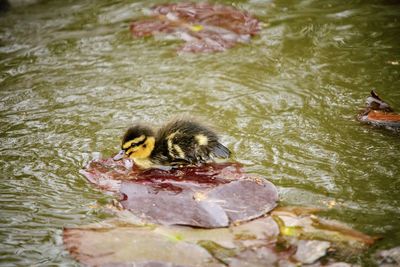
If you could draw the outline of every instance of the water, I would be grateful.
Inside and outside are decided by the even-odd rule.
[[[264,176],[278,186],[282,203],[328,208],[327,216],[343,221],[366,233],[384,237],[365,255],[361,255],[358,263],[367,263],[373,250],[400,245],[400,134],[360,125],[354,118],[371,89],[375,88],[386,101],[400,111],[400,6],[394,1],[269,1],[236,1],[233,5],[251,12],[264,22],[262,30],[250,45],[242,45],[224,53],[210,54],[176,54],[180,42],[152,39],[132,39],[128,30],[131,19],[142,16],[156,1],[14,1],[10,11],[0,15],[0,242],[0,263],[5,266],[22,265],[75,265],[62,247],[61,228],[103,220],[107,215],[99,210],[111,198],[92,188],[78,172],[81,167],[99,153],[107,157],[118,151],[120,136],[133,121],[141,120],[159,124],[176,114],[186,113],[203,117],[218,128],[223,142],[234,152],[236,160],[244,164],[249,172]]]

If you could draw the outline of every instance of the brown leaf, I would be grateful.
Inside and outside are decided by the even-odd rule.
[[[182,51],[189,52],[214,52],[223,51],[232,47],[238,43],[247,43],[253,35],[257,34],[260,30],[259,21],[245,11],[241,11],[232,7],[214,4],[202,3],[178,3],[174,4],[165,4],[155,6],[152,10],[152,15],[150,19],[145,19],[132,22],[130,29],[134,36],[139,37],[162,34],[172,34],[180,38],[186,42],[181,48]]]
[[[225,227],[230,224],[253,219],[261,216],[275,207],[278,199],[277,190],[273,184],[261,178],[256,179],[245,174],[238,163],[214,163],[198,166],[175,168],[168,170],[157,169],[139,170],[132,166],[130,160],[116,161],[109,159],[92,161],[81,173],[85,175],[89,181],[101,188],[120,193],[122,206],[130,211],[135,215],[149,222],[171,225],[172,224],[188,225],[207,228]]]

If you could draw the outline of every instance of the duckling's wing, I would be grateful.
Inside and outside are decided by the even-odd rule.
[[[215,157],[222,158],[229,158],[231,154],[230,150],[220,143],[218,141],[217,144],[213,147],[211,152]]]

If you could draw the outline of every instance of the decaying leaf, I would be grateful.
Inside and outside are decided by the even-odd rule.
[[[288,236],[311,240],[316,239],[330,241],[339,244],[345,243],[345,246],[351,246],[354,248],[361,246],[370,245],[374,243],[377,238],[369,236],[353,229],[342,223],[337,221],[324,219],[314,215],[302,215],[298,216],[294,214],[291,214],[286,211],[282,211],[277,209],[270,213],[279,226],[281,234]]]
[[[149,222],[169,225],[174,224],[208,228],[225,227],[232,223],[236,223],[259,217],[273,209],[278,199],[277,191],[274,185],[264,179],[255,178],[245,174],[237,163],[208,164],[194,167],[175,168],[170,170],[152,169],[142,171],[133,167],[129,160],[119,161],[114,161],[110,159],[92,161],[82,172],[91,182],[97,185],[102,189],[108,189],[121,194],[121,201],[122,207],[130,211],[135,215]]]
[[[82,172],[91,182],[104,190],[111,190],[120,198],[117,202],[123,209],[114,209],[117,218],[100,223],[76,228],[68,228],[64,230],[64,244],[73,257],[83,264],[91,266],[234,266],[298,266],[304,264],[315,266],[351,266],[346,263],[334,261],[341,257],[345,259],[358,254],[374,242],[374,238],[361,233],[339,222],[324,219],[313,214],[317,209],[298,207],[281,207],[274,209],[278,197],[276,188],[269,182],[258,177],[253,177],[245,174],[238,163],[210,164],[194,167],[176,168],[168,170],[154,169],[142,171],[135,168],[129,160],[115,162],[111,159],[91,161]],[[330,252],[335,252],[335,258],[330,258]]]
[[[381,99],[375,91],[371,91],[371,95],[367,98],[366,102],[366,106],[364,110],[359,113],[357,117],[359,121],[369,124],[373,126],[382,127],[395,130],[400,130],[400,114],[395,112],[390,106],[390,105]]]
[[[348,237],[348,226],[334,222],[326,221],[325,224],[333,224],[336,228],[327,230],[314,228],[304,222],[312,223],[311,217],[321,219],[314,215],[302,215],[290,214],[286,211],[285,215],[273,214],[292,226],[301,229],[302,234],[298,236],[286,236],[280,231],[275,219],[271,216],[267,216],[235,226],[224,228],[209,229],[193,228],[185,226],[141,225],[132,224],[132,220],[127,220],[126,216],[105,222],[77,228],[68,228],[64,230],[64,244],[74,258],[83,264],[91,266],[103,265],[117,265],[124,266],[128,264],[140,266],[146,263],[152,263],[163,264],[158,266],[298,266],[302,264],[313,264],[313,266],[351,266],[345,263],[337,263],[338,255],[345,254],[347,259],[351,250],[356,256],[370,244],[365,239],[353,239],[355,231]],[[329,257],[329,253],[333,248],[336,253],[334,259]],[[287,247],[279,247],[281,242],[287,242]],[[291,223],[287,219],[288,215],[292,218]],[[323,265],[319,260],[324,257]],[[354,241],[358,243],[353,249]],[[353,243],[345,243],[351,239]],[[309,239],[314,236],[318,239]],[[341,250],[347,250],[343,254]],[[344,246],[339,244],[349,244]],[[317,236],[314,232],[318,232]]]
[[[112,266],[124,266],[128,264],[141,264],[148,267],[150,263],[154,263],[163,264],[155,266],[196,266],[200,267],[205,266],[220,266],[216,260],[203,248],[191,243],[172,240],[165,236],[153,232],[150,227],[127,227],[105,228],[95,228],[75,229],[64,229],[64,242],[73,257],[85,265],[94,266],[103,266],[107,265]]]
[[[294,258],[300,262],[307,264],[311,264],[313,263],[320,258],[326,255],[327,250],[331,246],[330,242],[325,241],[313,240],[299,240],[297,243],[297,249]]]
[[[231,222],[235,223],[248,220],[262,216],[274,208],[278,199],[278,195],[276,190],[272,183],[266,181],[260,182],[256,182],[252,180],[240,180],[236,181],[233,181],[229,183],[221,185],[208,192],[208,198],[211,203],[216,203],[224,209]]]
[[[276,206],[277,196],[277,192],[274,186],[267,182],[259,183],[249,180],[230,181],[224,184],[214,185],[198,185],[194,183],[187,184],[184,180],[178,182],[165,179],[161,181],[157,181],[153,179],[151,183],[139,183],[135,181],[123,181],[121,191],[124,195],[124,200],[121,201],[123,207],[131,211],[136,215],[140,216],[149,221],[164,224],[173,224],[190,225],[200,227],[212,228],[217,227],[225,227],[232,223],[249,220],[261,216],[269,211]],[[200,194],[203,198],[198,198]]]
[[[250,41],[251,36],[257,34],[260,29],[258,20],[245,11],[241,11],[233,7],[215,4],[203,3],[176,3],[159,5],[152,8],[150,18],[139,20],[132,22],[130,30],[134,36],[139,37],[164,34],[184,40],[186,42],[180,50],[190,52],[212,52],[223,51],[234,46],[237,43],[245,43]]]
[[[121,201],[123,207],[129,210],[134,214],[148,221],[163,224],[172,224],[189,225],[208,228],[227,226],[229,222],[228,216],[221,206],[215,203],[207,201],[197,201],[190,193],[183,190],[177,193],[166,190],[153,191],[152,185],[145,185],[132,182],[127,182],[122,185],[121,192],[126,196],[126,200]]]
[[[106,159],[100,159],[91,161],[85,168],[79,171],[83,175],[84,175],[89,182],[93,184],[100,189],[109,192],[119,192],[121,184],[121,180],[126,179],[130,179],[133,174],[133,170],[132,168],[133,164],[131,160],[127,160],[115,161],[111,158]]]

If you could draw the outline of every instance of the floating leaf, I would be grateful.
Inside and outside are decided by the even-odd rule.
[[[152,8],[151,18],[139,20],[132,22],[130,29],[134,36],[139,37],[164,34],[176,36],[186,42],[180,50],[188,52],[212,52],[223,51],[234,46],[237,43],[242,43],[249,42],[251,36],[257,34],[260,29],[258,20],[245,11],[241,11],[233,7],[206,3],[177,3],[175,4],[168,4],[158,5]]]
[[[324,219],[314,215],[315,209],[296,207],[280,207],[272,210],[271,215],[265,214],[275,207],[277,199],[276,188],[270,183],[262,179],[246,175],[238,164],[229,163],[219,164],[208,164],[196,167],[177,168],[169,170],[153,169],[142,171],[135,168],[130,161],[117,162],[107,159],[90,162],[82,173],[93,183],[103,189],[108,188],[122,196],[117,206],[122,206],[122,210],[115,209],[115,214],[120,218],[98,224],[77,228],[68,228],[64,230],[64,242],[66,247],[77,260],[89,266],[96,265],[173,266],[261,266],[313,264],[313,266],[327,266],[332,265],[351,266],[345,263],[335,263],[334,259],[329,257],[328,251],[335,251],[335,258],[347,258],[358,254],[376,239],[359,232],[339,222]],[[324,256],[324,265],[318,261]],[[191,225],[195,228],[177,225]],[[255,217],[260,218],[244,222]]]
[[[88,181],[100,189],[105,191],[114,192],[119,192],[121,187],[122,181],[129,181],[133,180],[144,183],[150,183],[153,181],[162,180],[166,178],[170,180],[185,181],[189,184],[193,181],[197,186],[206,186],[215,185],[226,183],[232,180],[244,179],[247,177],[243,172],[239,164],[235,163],[216,163],[204,165],[197,167],[174,168],[170,170],[152,169],[142,171],[138,169],[130,159],[126,159],[114,161],[112,157],[105,159],[96,159],[91,161],[79,172],[86,177]]]
[[[388,104],[379,97],[375,91],[371,91],[371,96],[368,97],[366,103],[366,108],[359,113],[357,117],[359,121],[363,122],[379,127],[383,127],[396,130],[396,129],[400,129],[400,114],[393,111],[389,104]]]
[[[111,158],[106,159],[100,159],[91,161],[84,169],[79,171],[80,173],[86,177],[88,181],[95,185],[99,188],[105,191],[112,192],[119,192],[121,184],[121,180],[127,179],[131,179],[134,174],[132,168],[133,164],[131,160],[127,160],[115,161]]]
[[[130,211],[135,215],[149,222],[163,224],[175,224],[209,228],[220,227],[225,227],[230,224],[253,219],[261,216],[274,208],[278,199],[277,191],[274,185],[266,180],[249,176],[244,173],[239,165],[235,163],[207,164],[195,167],[174,168],[169,170],[151,169],[142,171],[132,167],[132,163],[128,160],[122,161],[115,161],[111,159],[91,161],[82,173],[93,183],[97,185],[102,189],[109,189],[122,195],[120,202],[124,208]]]
[[[383,126],[396,128],[400,128],[400,114],[393,113],[389,113],[378,111],[371,111],[365,119],[365,122],[367,122],[375,126]]]
[[[126,200],[121,201],[123,207],[129,210],[134,214],[148,221],[163,224],[174,224],[189,225],[209,228],[225,226],[229,225],[229,219],[222,207],[214,203],[205,201],[196,201],[193,196],[183,190],[177,193],[165,190],[159,191],[153,191],[150,184],[150,186],[130,182],[128,183],[123,183],[121,191],[126,197]]]
[[[149,221],[164,224],[174,224],[189,225],[208,228],[228,226],[231,223],[236,223],[240,221],[244,221],[259,217],[268,212],[275,207],[278,197],[276,189],[272,184],[266,181],[261,182],[252,180],[243,180],[217,179],[212,181],[204,182],[208,176],[204,173],[197,172],[197,180],[186,180],[186,176],[182,174],[179,179],[166,175],[159,179],[153,178],[144,180],[140,179],[122,182],[121,191],[125,198],[121,201],[122,206],[130,211],[137,216],[141,217]],[[187,170],[183,169],[180,171],[184,172]]]
[[[275,207],[278,196],[276,189],[270,182],[264,181],[240,180],[221,185],[212,190],[208,194],[208,198],[210,202],[218,203],[226,212],[231,222],[238,223],[236,222],[244,221],[259,217],[273,209]]]

